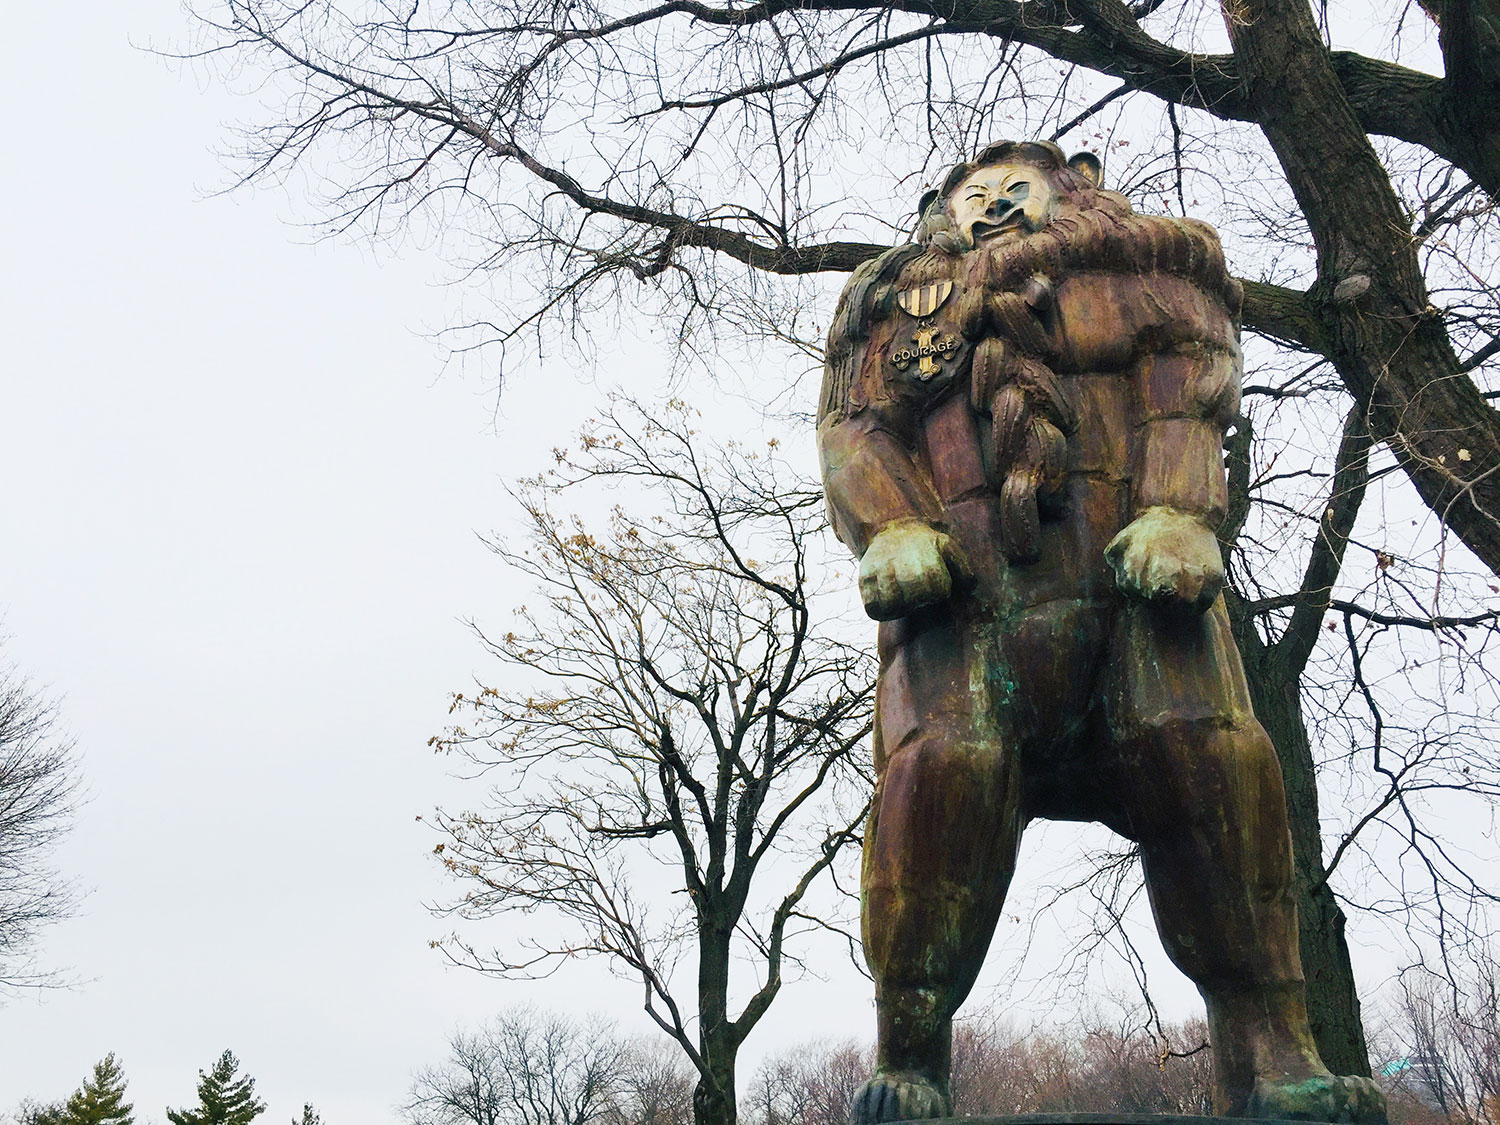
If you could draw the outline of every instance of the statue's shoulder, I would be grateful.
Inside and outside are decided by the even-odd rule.
[[[1023,285],[1029,278],[1042,277],[1056,287],[1076,275],[1110,273],[1136,276],[1149,285],[1152,278],[1173,277],[1201,289],[1218,300],[1232,319],[1238,319],[1243,289],[1228,271],[1220,236],[1212,225],[1191,217],[1149,214],[1135,211],[1125,196],[1101,188],[1072,193],[1047,225],[1029,237],[996,250],[987,282],[1003,290]]]

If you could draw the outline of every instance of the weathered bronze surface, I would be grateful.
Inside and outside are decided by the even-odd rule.
[[[875,792],[863,861],[863,933],[878,998],[879,1069],[854,1100],[855,1124],[950,1115],[947,1068],[952,1019],[979,971],[1001,910],[1023,828],[1033,818],[1099,821],[1140,845],[1151,903],[1166,950],[1204,995],[1216,1054],[1217,1112],[1236,1117],[1383,1121],[1384,1100],[1370,1079],[1332,1077],[1318,1058],[1307,1022],[1282,782],[1273,749],[1254,714],[1220,594],[1224,574],[1215,532],[1227,504],[1221,445],[1239,402],[1238,286],[1227,273],[1217,235],[1201,221],[1135,215],[1124,197],[1101,188],[1092,156],[1067,161],[1053,144],[1003,142],[954,170],[925,208],[915,244],[897,247],[855,271],[842,298],[830,337],[818,435],[830,512],[839,537],[860,556],[860,591],[869,614],[881,621]]]

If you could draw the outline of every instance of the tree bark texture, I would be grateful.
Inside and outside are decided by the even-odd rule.
[[[737,1106],[735,1087],[735,1068],[739,1039],[736,1027],[729,1018],[727,1007],[731,956],[729,931],[710,918],[700,915],[699,965],[698,970],[699,1048],[702,1059],[693,1098],[694,1125],[737,1125]]]

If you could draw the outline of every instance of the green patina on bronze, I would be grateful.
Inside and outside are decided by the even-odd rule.
[[[1099,821],[1140,844],[1153,909],[1168,953],[1204,994],[1215,1051],[1218,1112],[1230,1115],[1380,1122],[1384,1101],[1369,1078],[1334,1078],[1320,1063],[1308,1026],[1291,885],[1291,853],[1279,765],[1253,710],[1219,591],[1224,577],[1215,534],[1227,501],[1221,446],[1239,399],[1238,294],[1212,229],[1198,221],[1136,215],[1123,197],[1099,187],[1097,160],[1066,161],[1054,145],[1004,142],[954,170],[924,212],[915,244],[895,248],[852,275],[831,330],[818,434],[830,515],[839,535],[860,558],[860,593],[879,626],[881,667],[875,743],[877,786],[866,836],[862,888],[865,953],[876,981],[880,1069],[855,1098],[854,1125],[946,1115],[951,1019],[971,988],[996,928],[1024,827],[1034,817]],[[941,357],[914,362],[912,341],[945,341]]]

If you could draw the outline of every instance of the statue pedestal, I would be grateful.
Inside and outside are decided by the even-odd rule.
[[[969,1116],[950,1119],[957,1125],[1308,1125],[1308,1123],[1271,1118],[1234,1118],[1206,1115],[1080,1112],[1076,1113],[1044,1113],[998,1116]],[[909,1125],[933,1125],[929,1121]]]

